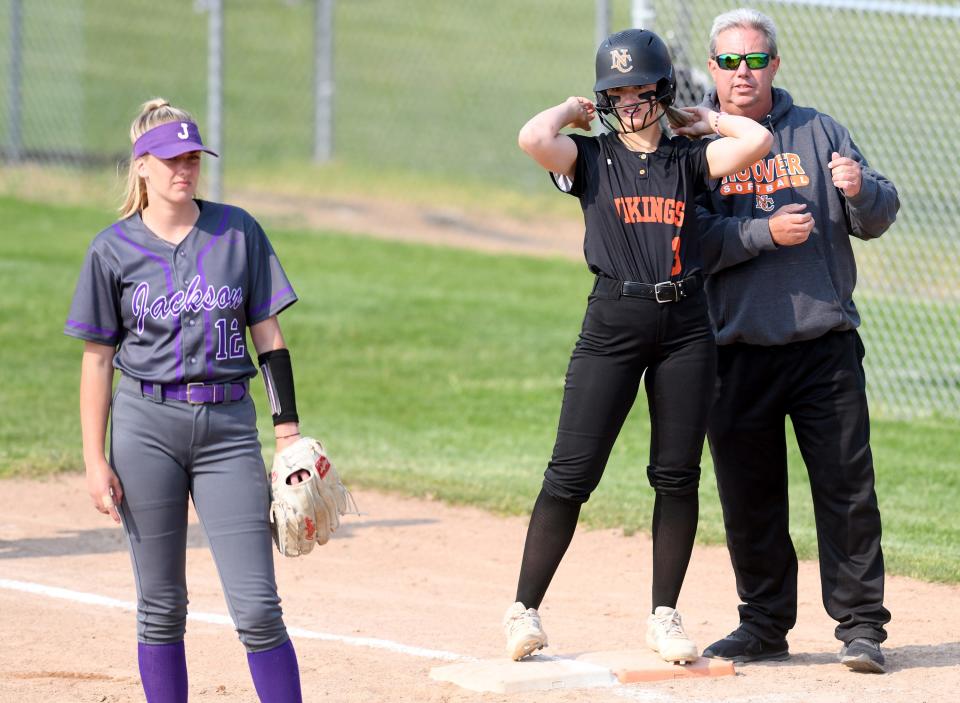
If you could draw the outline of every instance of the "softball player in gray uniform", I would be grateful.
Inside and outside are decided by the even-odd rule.
[[[299,437],[289,358],[276,315],[298,300],[266,236],[254,218],[237,207],[195,199],[202,151],[216,155],[204,146],[191,115],[158,99],[144,104],[130,131],[134,146],[123,218],[97,235],[87,251],[64,333],[85,340],[81,374],[81,421],[88,488],[96,508],[123,524],[129,543],[138,599],[138,661],[147,702],[186,702],[188,687],[183,641],[187,611],[185,564],[188,499],[192,498],[218,568],[231,617],[248,654],[249,666],[260,701],[284,703],[301,700],[297,659],[283,622],[274,576],[271,535],[268,522],[269,490],[248,382],[257,373],[248,351],[247,328],[268,382],[279,451]],[[111,417],[109,462],[104,453],[107,418]],[[115,368],[121,373],[116,389],[111,391]]]

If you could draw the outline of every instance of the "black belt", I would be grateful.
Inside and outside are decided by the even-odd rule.
[[[701,274],[696,273],[679,281],[667,281],[653,284],[630,281],[622,281],[598,276],[595,285],[595,290],[600,289],[610,293],[616,293],[622,296],[653,300],[659,303],[677,302],[696,293],[703,288],[703,278]]]

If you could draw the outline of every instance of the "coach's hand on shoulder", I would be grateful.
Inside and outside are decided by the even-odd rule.
[[[706,108],[698,106],[680,107],[679,110],[689,115],[690,120],[689,123],[683,126],[674,127],[673,130],[677,135],[684,136],[693,139],[705,136],[712,135],[716,133],[711,123],[711,115],[712,111]]]
[[[87,488],[95,508],[100,512],[109,516],[119,525],[121,521],[116,506],[122,501],[123,490],[116,474],[104,458],[87,464],[86,469],[86,480]]]
[[[814,221],[811,213],[801,212],[806,209],[806,205],[801,203],[792,203],[783,206],[774,212],[768,221],[772,241],[778,246],[792,246],[806,242],[814,226]]]

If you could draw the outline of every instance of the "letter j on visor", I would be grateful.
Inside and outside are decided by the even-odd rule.
[[[750,53],[746,54],[724,53],[714,57],[715,61],[720,68],[724,70],[738,70],[742,60],[746,60],[747,67],[753,70],[767,68],[771,57],[768,53]]]

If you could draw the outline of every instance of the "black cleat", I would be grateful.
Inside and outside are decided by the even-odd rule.
[[[789,658],[789,648],[785,638],[772,641],[766,641],[740,627],[723,639],[713,643],[703,651],[702,656],[727,660],[737,663],[742,663],[764,661],[781,661]]]
[[[878,641],[868,638],[860,637],[852,640],[841,648],[839,655],[840,662],[855,672],[872,673],[885,673],[885,659]]]

